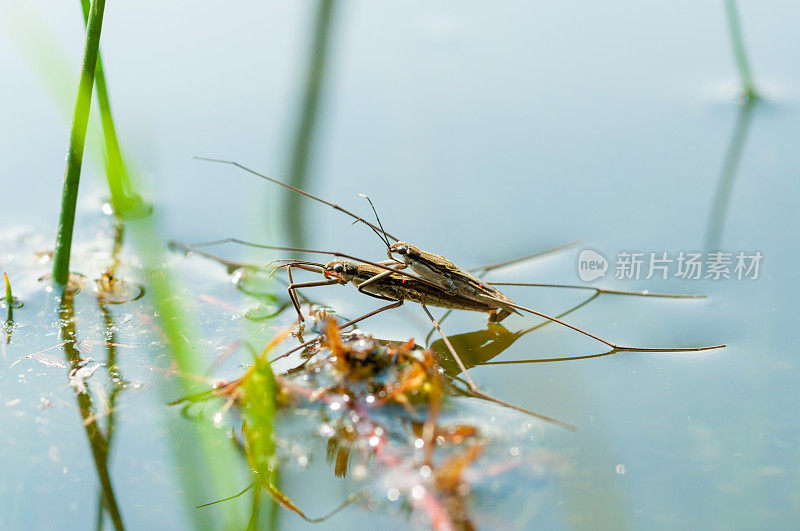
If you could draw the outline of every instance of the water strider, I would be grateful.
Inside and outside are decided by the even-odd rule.
[[[230,243],[234,243],[264,249],[336,256],[335,260],[322,264],[301,260],[285,260],[281,268],[286,268],[290,276],[292,268],[302,269],[324,275],[326,280],[296,283],[291,280],[288,289],[301,321],[303,317],[295,296],[298,289],[338,284],[353,284],[361,292],[370,296],[393,302],[344,324],[343,328],[387,310],[399,307],[406,300],[419,303],[442,338],[466,379],[472,391],[481,392],[469,375],[466,367],[439,324],[430,312],[428,306],[471,311],[477,311],[495,314],[503,309],[492,297],[471,297],[450,293],[436,283],[394,268],[390,265],[364,260],[341,252],[302,249],[267,245],[231,238],[196,244],[187,249]],[[560,319],[514,303],[503,302],[504,306],[510,306],[560,324],[598,341],[617,351],[664,352],[699,351],[720,348],[725,345],[697,347],[679,347],[661,348],[631,347],[619,345],[579,328]],[[632,292],[627,294],[646,296],[663,296],[663,294],[652,294],[641,292]],[[289,354],[313,343],[313,341],[304,343],[284,355]]]
[[[409,267],[421,278],[437,285],[451,295],[463,298],[471,298],[484,303],[491,304],[493,308],[489,313],[489,322],[500,322],[510,315],[521,310],[552,320],[549,316],[516,304],[494,286],[502,283],[487,283],[476,276],[473,271],[485,272],[557,251],[573,244],[568,244],[514,259],[482,266],[468,270],[460,267],[443,256],[430,253],[396,237],[384,229],[372,201],[365,195],[359,194],[368,201],[376,217],[377,226],[354,213],[336,204],[253,170],[235,161],[203,157],[194,157],[200,160],[232,165],[254,175],[335,209],[368,226],[381,240],[387,246],[387,253],[393,264],[391,269],[398,270]],[[620,290],[602,290],[608,293],[677,298],[701,298],[695,295],[656,294],[645,292],[627,292]],[[590,287],[559,284],[525,283],[504,283],[503,285],[581,289],[596,289]],[[585,334],[613,348],[617,346],[590,334]],[[565,323],[560,323],[582,333],[583,331]],[[346,256],[340,253],[326,253],[338,256]],[[394,254],[400,255],[400,261],[394,258]],[[711,348],[720,348],[725,345],[719,345]]]
[[[387,253],[392,262],[391,269],[395,271],[409,267],[421,278],[437,286],[460,301],[470,299],[478,305],[490,305],[492,309],[488,311],[490,322],[499,322],[515,312],[524,311],[563,325],[618,350],[655,351],[694,351],[721,348],[726,345],[718,345],[707,347],[657,349],[649,348],[625,348],[538,311],[518,305],[496,288],[496,284],[484,282],[469,270],[464,269],[442,256],[427,252],[394,236],[383,228],[372,201],[367,196],[361,195],[368,200],[376,216],[377,226],[341,206],[262,174],[234,161],[202,157],[194,157],[201,160],[232,165],[259,177],[331,207],[368,226],[387,245]],[[550,250],[476,268],[484,272],[564,248],[564,245]],[[692,295],[655,294],[644,292],[625,292],[618,290],[604,290],[610,293],[679,298],[699,298]],[[583,286],[553,285],[534,283],[509,283],[505,285],[594,289]],[[335,256],[353,259],[359,262],[374,266],[389,267],[386,263],[378,264],[347,256],[342,253],[324,252]],[[439,306],[452,309],[473,309],[465,307]],[[235,241],[245,244],[249,243],[231,239],[221,241]],[[400,255],[400,261],[394,258],[394,254]],[[308,287],[325,284],[307,284]],[[433,302],[428,303],[433,306],[438,306]],[[383,276],[391,274],[388,270]],[[396,240],[393,244],[389,239]]]

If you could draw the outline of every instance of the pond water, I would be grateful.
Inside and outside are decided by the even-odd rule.
[[[489,280],[590,285],[627,290],[707,294],[707,299],[687,300],[602,295],[564,318],[613,342],[642,347],[728,345],[716,351],[659,353],[632,352],[564,362],[510,363],[604,352],[599,344],[555,324],[510,338],[543,322],[528,316],[510,316],[504,336],[474,312],[455,312],[441,326],[473,359],[472,379],[499,398],[577,426],[574,433],[472,398],[454,399],[452,418],[479,425],[488,438],[483,464],[518,463],[507,475],[477,483],[471,497],[477,527],[554,528],[780,528],[800,517],[798,338],[792,316],[799,289],[789,273],[798,252],[796,135],[800,128],[797,3],[741,4],[741,21],[761,100],[742,106],[722,2],[511,3],[347,2],[334,4],[319,108],[303,187],[367,217],[372,214],[359,192],[371,196],[388,231],[469,268],[580,240],[572,248],[494,271]],[[111,263],[113,220],[103,212],[106,190],[96,136],[88,138],[72,267],[89,281],[73,300],[80,366],[72,366],[62,344],[64,310],[41,277],[49,271],[71,109],[82,45],[79,3],[42,6],[2,1],[0,101],[3,208],[0,236],[0,263],[24,307],[15,310],[0,360],[0,528],[95,527],[102,479],[89,441],[92,425],[115,425],[106,468],[126,528],[219,527],[226,511],[249,511],[244,499],[203,509],[182,481],[191,462],[176,457],[174,435],[190,422],[166,403],[180,396],[163,384],[171,363],[153,316],[151,294],[121,305],[98,304],[91,282]],[[206,2],[146,2],[108,3],[101,46],[115,117],[126,153],[154,203],[158,230],[164,238],[193,243],[230,237],[344,252],[380,260],[385,248],[371,232],[321,204],[290,201],[291,194],[232,167],[192,160],[193,154],[232,159],[287,181],[317,3],[242,2],[232,7]],[[222,266],[199,255],[167,255],[192,311],[204,368],[241,337],[266,339],[294,321],[291,307],[272,320],[245,319],[287,299],[281,283],[269,285],[278,302],[242,293]],[[286,416],[277,424],[304,449],[281,472],[281,490],[310,515],[323,514],[355,491],[357,479],[335,477],[313,416]],[[373,502],[355,503],[322,524],[308,524],[286,509],[276,513],[282,528],[424,527],[424,517],[381,498],[373,485]],[[360,325],[376,338],[434,344],[429,320],[419,306],[410,303]],[[730,278],[679,278],[676,261],[646,280],[650,254],[731,252]],[[556,316],[587,299],[586,292],[511,286],[502,290],[519,303]],[[348,318],[371,311],[379,302],[338,286],[314,289],[308,296]],[[590,283],[579,278],[578,256],[590,248],[609,261],[605,277]],[[120,255],[122,278],[144,283],[135,247],[126,242]],[[260,264],[282,255],[228,245],[212,252]],[[621,253],[644,253],[640,278],[616,278]],[[758,279],[736,279],[735,256],[761,254]],[[239,376],[250,354],[241,351],[215,368],[216,379]],[[495,352],[478,351],[486,337],[499,334],[511,344]],[[102,418],[88,420],[80,386],[86,385]],[[231,472],[231,495],[248,485],[243,466]]]

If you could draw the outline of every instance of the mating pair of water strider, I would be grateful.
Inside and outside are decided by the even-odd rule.
[[[381,239],[387,250],[388,260],[370,261],[339,252],[302,249],[260,244],[232,238],[196,244],[189,249],[229,243],[234,243],[264,249],[332,256],[336,259],[324,264],[300,259],[276,260],[269,263],[281,263],[276,269],[286,269],[289,280],[288,293],[300,321],[304,320],[296,293],[298,289],[338,284],[353,284],[363,294],[390,302],[386,305],[341,325],[341,330],[381,312],[398,307],[406,301],[416,302],[421,306],[440,335],[464,376],[472,393],[495,402],[543,418],[539,415],[504,402],[481,392],[470,377],[464,364],[428,308],[430,306],[456,310],[486,312],[490,323],[498,323],[510,315],[526,312],[559,324],[604,344],[614,351],[664,352],[697,351],[721,348],[726,345],[693,347],[653,348],[621,346],[557,318],[518,304],[497,289],[498,285],[516,286],[555,287],[592,290],[597,293],[674,298],[702,298],[702,295],[684,295],[616,290],[576,285],[504,282],[492,283],[483,281],[479,276],[492,270],[563,249],[571,244],[509,260],[465,270],[442,256],[430,253],[399,239],[384,229],[371,200],[365,196],[375,214],[377,226],[338,205],[255,171],[233,161],[200,157],[196,159],[232,165],[264,179],[331,207],[366,225]],[[294,283],[292,273],[293,268],[323,274],[324,280]],[[284,353],[283,357],[314,343],[316,338]]]

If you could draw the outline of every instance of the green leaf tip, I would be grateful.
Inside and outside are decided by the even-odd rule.
[[[14,298],[12,293],[10,281],[8,275],[4,271],[5,283],[5,301],[10,308],[14,302]]]

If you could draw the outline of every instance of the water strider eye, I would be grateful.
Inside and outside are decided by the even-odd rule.
[[[406,246],[402,245],[396,248],[396,252],[402,255],[403,255],[407,254],[408,250]]]
[[[337,263],[333,268],[336,273],[340,274],[344,272],[344,267],[341,263]]]

